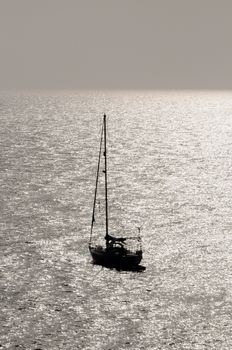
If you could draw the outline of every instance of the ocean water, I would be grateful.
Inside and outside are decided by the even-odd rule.
[[[142,92],[79,92],[71,92],[23,93],[0,93],[0,260],[1,306],[0,349],[51,350],[63,349],[104,350],[128,349],[171,350],[232,350],[232,190],[232,92]],[[101,124],[104,112],[108,116],[110,232],[114,234],[128,232],[137,234],[137,226],[142,226],[145,273],[135,273],[103,268],[92,264],[88,247]]]

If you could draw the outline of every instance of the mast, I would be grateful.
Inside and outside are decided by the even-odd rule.
[[[106,224],[106,240],[108,240],[108,202],[107,185],[107,157],[106,140],[106,116],[104,113],[104,148],[105,166],[105,171],[104,169],[105,177],[105,206]]]

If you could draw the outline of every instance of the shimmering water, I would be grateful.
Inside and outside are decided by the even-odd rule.
[[[232,201],[231,192],[232,162],[232,93],[182,92],[175,93],[155,92],[62,92],[34,94],[0,94],[0,144],[1,166],[0,171],[1,239],[1,310],[0,349],[23,349],[64,350],[169,349],[204,349],[227,350],[232,349],[232,258]],[[98,152],[101,119],[104,112],[108,114],[109,132],[109,170],[110,224],[111,232],[137,232],[137,226],[143,225],[144,264],[147,268],[144,273],[119,272],[92,265],[88,249],[88,244]]]

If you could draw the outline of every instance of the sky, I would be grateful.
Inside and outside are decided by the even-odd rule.
[[[232,84],[232,0],[226,0],[0,0],[0,89],[232,89]]]

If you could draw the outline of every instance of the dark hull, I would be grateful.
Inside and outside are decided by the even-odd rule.
[[[111,249],[104,248],[100,246],[101,247],[89,247],[91,255],[92,255],[93,261],[96,264],[108,267],[113,267],[121,269],[136,269],[139,265],[142,259],[142,251],[131,252],[129,250]]]

